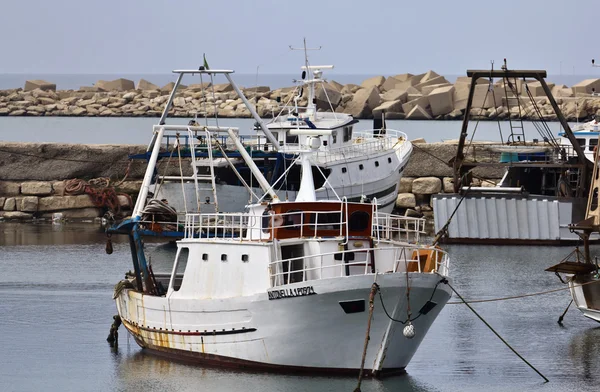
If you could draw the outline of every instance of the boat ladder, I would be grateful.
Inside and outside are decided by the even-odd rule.
[[[213,144],[218,142],[209,130],[205,130],[204,145],[198,147],[203,150],[206,148],[208,163],[208,173],[199,175],[198,166],[206,167],[205,162],[207,162],[205,159],[196,159],[196,147],[193,140],[197,140],[197,132],[190,129],[188,129],[189,141],[190,141],[191,161],[193,172],[192,177],[194,181],[197,206],[198,208],[198,212],[201,212],[201,205],[207,206],[210,205],[214,207],[214,213],[218,212],[218,202],[216,186],[216,179],[214,167]],[[200,201],[200,192],[207,191],[212,192],[212,200],[208,195],[204,201]]]
[[[505,94],[506,104],[508,115],[508,119],[510,127],[510,134],[507,139],[507,144],[525,144],[524,124],[522,118],[523,110],[521,105],[516,76],[512,81],[507,77],[503,77],[503,85]],[[513,120],[511,111],[511,100],[514,106],[518,108],[518,118]]]

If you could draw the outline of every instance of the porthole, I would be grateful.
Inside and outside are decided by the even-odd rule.
[[[202,256],[202,260],[204,261],[208,261],[208,254],[206,253],[205,252]]]
[[[341,171],[342,169],[342,173],[346,173],[347,172],[347,168],[346,167],[342,167]]]
[[[392,158],[390,157],[388,157],[388,163],[392,163]]]
[[[248,262],[249,260],[249,255],[247,254],[242,254],[241,259],[244,262]]]
[[[364,168],[363,164],[359,164],[359,170],[363,170]]]
[[[226,262],[227,260],[227,254],[222,254],[221,257],[221,261]]]
[[[379,167],[379,162],[377,161],[375,161],[374,165],[375,163],[375,167]]]

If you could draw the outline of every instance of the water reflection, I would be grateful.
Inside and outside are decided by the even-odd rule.
[[[600,327],[595,327],[597,328],[588,329],[572,337],[569,347],[569,357],[574,365],[580,369],[581,375],[585,379],[590,380],[597,378],[600,373]]]

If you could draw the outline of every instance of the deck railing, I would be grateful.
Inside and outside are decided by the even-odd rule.
[[[323,272],[333,269],[334,273],[327,275],[328,278],[350,276],[358,273],[348,274],[349,267],[362,267],[362,275],[373,274],[373,255],[377,252],[386,254],[391,253],[392,259],[392,268],[385,271],[378,271],[378,273],[416,272],[437,273],[447,277],[449,270],[449,258],[446,252],[435,247],[413,246],[403,246],[399,247],[387,247],[365,248],[324,253],[291,258],[275,261],[269,263],[269,272],[272,288],[286,284],[303,282],[322,279],[324,275]],[[345,261],[345,254],[365,253],[367,259],[359,261]],[[426,271],[423,267],[427,265],[421,257],[428,257],[431,261]],[[333,261],[332,260],[340,262],[324,265],[324,260]],[[375,259],[375,269],[379,263]],[[293,268],[300,264],[303,268]],[[317,278],[308,275],[318,276]],[[335,269],[340,269],[338,273]]]
[[[425,227],[426,220],[424,218],[420,218],[401,216],[385,213],[375,212],[373,217],[372,236],[378,240],[399,240],[411,243],[418,243],[420,240],[420,234],[426,234]]]

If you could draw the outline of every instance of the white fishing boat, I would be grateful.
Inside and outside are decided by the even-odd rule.
[[[584,152],[586,158],[592,162],[595,160],[594,154],[597,149],[598,143],[598,138],[600,134],[600,116],[596,116],[593,120],[580,124],[578,124],[573,128],[573,133],[579,145]],[[571,145],[571,142],[564,132],[559,133],[561,145]]]
[[[148,167],[132,217],[120,225],[121,232],[127,232],[130,239],[134,271],[116,286],[114,296],[122,324],[142,348],[151,352],[200,364],[256,369],[337,373],[356,372],[363,367],[366,374],[381,375],[403,371],[452,293],[448,283],[449,256],[437,246],[417,245],[425,220],[381,213],[376,199],[368,203],[349,202],[346,198],[318,201],[311,167],[322,146],[321,130],[306,131],[296,144],[280,146],[282,153],[295,155],[301,169],[300,185],[294,201],[281,200],[232,129],[226,131],[267,196],[250,206],[242,213],[187,213],[184,222],[184,238],[177,241],[177,252],[171,273],[165,276],[155,275],[145,256],[139,228],[152,222],[143,222],[143,212],[160,150],[163,132],[173,126],[159,125],[152,144]],[[211,128],[204,132],[219,132],[224,128]],[[230,76],[231,71],[209,71]],[[182,74],[200,71],[177,71]],[[365,334],[370,336],[365,347]]]
[[[314,66],[306,62],[302,69],[302,77],[290,101],[280,106],[270,122],[263,121],[249,103],[245,102],[256,122],[256,135],[239,136],[244,146],[280,198],[294,199],[299,188],[300,166],[290,167],[295,157],[281,152],[307,143],[310,134],[319,133],[322,143],[315,155],[311,155],[317,200],[327,200],[335,197],[331,190],[350,201],[370,200],[377,199],[381,212],[391,212],[395,204],[400,179],[411,155],[412,146],[404,132],[387,128],[385,118],[374,121],[376,129],[355,132],[354,127],[358,121],[349,114],[317,111],[317,92],[323,87],[325,102],[329,99],[323,86],[327,81],[321,77],[323,70],[334,68],[330,65]],[[196,143],[194,155],[196,169],[200,183],[208,186],[200,190],[199,200],[209,200],[214,212],[240,212],[251,199],[251,194],[242,182],[249,185],[257,196],[262,196],[262,191],[238,152],[234,149],[228,136],[215,131],[213,140],[203,138],[201,143]],[[165,199],[178,211],[198,211],[194,187],[188,186],[185,192],[187,197],[183,200],[181,189],[181,177],[171,176],[157,176],[150,189],[157,199]],[[233,160],[244,181],[235,174],[234,168],[223,159],[224,153]],[[186,151],[178,153],[185,158],[191,158],[187,134],[182,141],[186,146]],[[165,121],[173,100],[169,100],[164,111],[161,124]],[[174,155],[166,151],[158,157],[165,160]],[[275,183],[286,170],[285,182]],[[178,90],[181,79],[173,87],[172,95]],[[135,157],[147,160],[149,152]],[[186,181],[193,182],[191,176],[183,176]],[[223,152],[217,149],[217,143],[223,148]],[[306,106],[299,105],[306,98]],[[175,147],[172,139],[168,146]],[[205,93],[211,93],[209,88]]]

